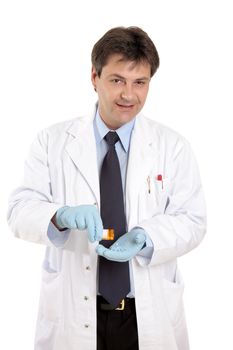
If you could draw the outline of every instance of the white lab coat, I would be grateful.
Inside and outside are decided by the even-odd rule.
[[[31,151],[25,166],[24,184],[11,195],[9,210],[9,223],[16,236],[26,240],[47,245],[45,260],[43,265],[41,293],[35,342],[35,350],[96,350],[96,284],[97,256],[95,250],[97,243],[89,243],[85,231],[71,230],[68,240],[62,247],[55,247],[48,237],[47,232],[50,220],[58,208],[64,205],[76,206],[82,204],[100,204],[99,182],[97,166],[95,140],[93,129],[93,116],[86,116],[52,126],[41,132],[31,147]],[[205,233],[205,207],[198,169],[189,145],[185,139],[170,129],[140,115],[136,119],[135,127],[132,134],[127,172],[126,197],[126,213],[128,229],[139,226],[145,229],[154,244],[154,252],[151,260],[147,265],[144,258],[138,256],[132,260],[138,329],[140,350],[189,350],[185,319],[182,301],[183,283],[177,264],[177,258],[195,248],[201,241]],[[163,176],[163,181],[156,180],[159,174]]]

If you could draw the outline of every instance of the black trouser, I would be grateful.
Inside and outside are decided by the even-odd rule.
[[[137,324],[135,306],[135,300],[127,298],[123,300],[125,300],[124,310],[104,310],[110,308],[111,308],[102,297],[98,296],[97,299],[97,350],[138,350],[138,339]]]

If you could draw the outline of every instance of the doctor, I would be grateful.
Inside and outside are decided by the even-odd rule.
[[[141,112],[146,100],[151,78],[159,66],[159,57],[153,42],[143,30],[137,27],[118,27],[110,30],[95,44],[92,53],[92,67],[91,80],[99,99],[93,114],[54,125],[39,133],[31,148],[30,154],[26,162],[24,180],[21,186],[13,192],[10,198],[8,217],[9,224],[16,237],[46,245],[46,251],[43,264],[40,302],[34,350],[115,350],[188,350],[189,346],[182,300],[183,282],[177,264],[177,258],[187,253],[200,243],[206,231],[205,206],[198,168],[188,142],[179,134],[143,116]],[[101,241],[103,228],[115,227],[116,237],[110,246]],[[115,267],[120,269],[120,275],[115,278]],[[118,303],[119,296],[110,300],[118,292],[122,294]],[[115,225],[110,222],[120,216]],[[106,265],[111,268],[110,273],[105,271]],[[105,288],[111,294],[105,295]],[[111,284],[118,281],[112,289]]]

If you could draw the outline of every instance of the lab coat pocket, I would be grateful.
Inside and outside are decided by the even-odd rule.
[[[165,179],[162,181],[156,180],[155,176],[149,176],[144,182],[139,194],[138,202],[139,204],[138,216],[139,222],[150,218],[156,215],[164,214],[168,201],[168,194],[170,182],[169,179]]]
[[[165,178],[161,180],[159,180],[155,179],[154,182],[155,180],[155,185],[157,193],[163,193],[167,192],[167,191],[169,187],[170,180],[169,178]]]
[[[42,280],[40,300],[40,315],[42,319],[45,319],[56,323],[60,320],[61,312],[61,308],[62,300],[61,302],[62,292],[62,286],[61,279],[62,277],[60,272],[48,272],[44,267],[42,270]]]
[[[144,220],[149,219],[154,216],[154,215],[159,214],[158,199],[155,192],[154,183],[150,180],[149,176],[144,182],[139,192],[138,199],[138,221],[140,222]]]
[[[184,316],[183,305],[183,298],[184,284],[180,274],[178,270],[177,270],[174,282],[163,278],[163,286],[165,302],[170,320],[173,327],[175,327],[179,325],[181,320]]]
[[[169,199],[168,195],[170,186],[170,180],[169,178],[165,178],[161,180],[159,180],[155,179],[154,181],[155,191],[157,199],[157,200],[160,210],[161,213],[164,213],[168,203]]]

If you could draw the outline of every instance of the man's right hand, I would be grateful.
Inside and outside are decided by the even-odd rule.
[[[65,228],[69,229],[88,230],[88,238],[91,242],[98,241],[102,240],[103,228],[102,221],[100,215],[96,206],[94,205],[80,205],[75,207],[70,207],[66,206],[58,209],[55,215],[55,221],[54,219],[51,221],[55,222],[56,226],[61,229]]]

